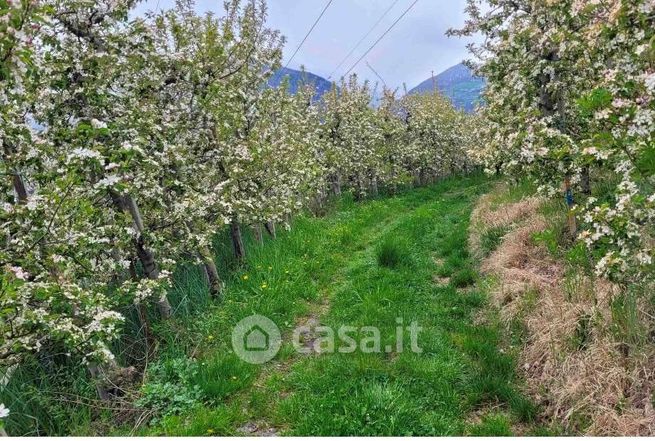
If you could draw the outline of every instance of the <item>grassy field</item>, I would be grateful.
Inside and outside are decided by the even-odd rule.
[[[153,328],[159,342],[155,359],[148,362],[146,381],[136,395],[136,407],[148,410],[149,424],[136,425],[137,420],[127,418],[121,425],[111,410],[88,410],[66,427],[75,434],[212,435],[244,434],[319,435],[504,435],[534,432],[535,407],[518,392],[513,359],[498,347],[502,338],[497,328],[475,324],[475,315],[486,305],[486,295],[477,286],[476,265],[466,249],[470,213],[475,200],[489,188],[489,180],[479,177],[450,179],[430,187],[412,190],[400,195],[356,203],[345,197],[331,215],[321,218],[301,217],[294,220],[291,232],[281,231],[276,240],[268,239],[262,248],[248,238],[248,257],[245,265],[221,268],[227,287],[220,303],[209,300],[200,271],[192,267],[178,272],[172,297],[177,307],[175,320]],[[336,328],[342,325],[379,327],[383,347],[394,342],[398,318],[406,325],[415,320],[423,328],[417,341],[424,352],[340,353],[297,354],[290,343],[291,331],[298,324],[318,323]],[[280,327],[285,341],[275,360],[263,365],[250,365],[240,360],[231,350],[231,333],[236,322],[252,314],[266,315]],[[229,246],[220,247],[227,257]]]

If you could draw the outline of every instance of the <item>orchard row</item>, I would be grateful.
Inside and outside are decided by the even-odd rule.
[[[470,153],[492,172],[504,172],[512,176],[531,176],[545,193],[554,194],[563,190],[570,210],[569,226],[571,233],[585,243],[593,257],[597,273],[627,285],[642,286],[653,280],[655,201],[655,1],[651,0],[469,0],[467,10],[470,17],[463,29],[450,32],[456,35],[483,34],[484,44],[472,48],[480,61],[479,71],[488,81],[483,111],[485,143],[474,148]]]
[[[294,213],[319,207],[331,196],[348,189],[358,197],[411,182],[422,184],[448,174],[468,171],[467,153],[476,120],[459,112],[439,94],[399,98],[386,90],[378,108],[371,105],[372,89],[351,76],[318,100],[311,85],[290,95],[286,83],[276,90],[264,86],[279,65],[284,41],[278,32],[266,27],[266,2],[230,0],[223,16],[197,15],[193,3],[181,1],[174,9],[134,18],[133,0],[60,0],[54,1],[0,0],[0,81],[2,178],[0,313],[0,363],[8,367],[35,353],[66,353],[89,364],[92,372],[112,363],[111,341],[119,337],[124,319],[120,311],[154,302],[163,320],[172,315],[167,293],[174,268],[184,262],[204,266],[212,295],[220,296],[222,285],[211,244],[220,231],[229,227],[238,259],[245,256],[240,230],[247,226],[273,228]]]

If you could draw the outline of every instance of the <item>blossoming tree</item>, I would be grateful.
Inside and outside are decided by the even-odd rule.
[[[514,176],[529,175],[538,182],[542,191],[551,195],[563,188],[570,211],[570,231],[584,240],[596,258],[598,273],[626,282],[641,281],[653,274],[652,228],[653,210],[652,152],[653,140],[653,20],[655,5],[651,0],[594,2],[567,0],[542,2],[493,0],[487,1],[469,0],[467,10],[470,17],[464,28],[452,34],[467,35],[480,32],[486,37],[483,45],[472,48],[480,63],[480,71],[488,80],[484,108],[486,143],[480,150],[472,152],[489,170],[502,171]],[[592,196],[594,178],[613,184],[612,191]]]

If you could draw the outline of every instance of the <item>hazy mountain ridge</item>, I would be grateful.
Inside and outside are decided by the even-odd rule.
[[[408,92],[410,94],[421,94],[433,92],[436,82],[436,87],[453,102],[454,106],[467,112],[473,112],[476,106],[480,101],[482,92],[486,84],[484,78],[476,77],[470,69],[462,63],[450,68],[433,78],[429,78]],[[331,90],[333,83],[320,76],[306,71],[302,71],[286,68],[282,68],[275,72],[268,82],[269,87],[275,88],[281,85],[285,77],[289,77],[289,92],[295,94],[302,85],[311,84],[317,89],[313,100],[319,100],[327,92]],[[373,102],[379,101],[379,97],[374,97]]]
[[[434,90],[435,84],[439,91],[449,98],[457,108],[470,112],[474,111],[475,107],[480,101],[482,92],[486,83],[484,79],[475,76],[471,70],[465,64],[459,64],[450,68],[433,78],[429,78],[408,92],[410,94],[416,93],[420,94],[432,92]]]
[[[285,77],[289,76],[289,92],[295,94],[301,86],[308,84],[314,85],[316,89],[315,100],[319,100],[325,93],[331,90],[332,86],[332,82],[310,72],[297,70],[286,68],[282,68],[275,72],[268,82],[269,87],[276,88],[281,85]]]

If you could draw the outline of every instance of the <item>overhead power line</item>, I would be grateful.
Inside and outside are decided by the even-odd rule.
[[[379,43],[404,17],[418,2],[420,0],[415,0],[403,13],[375,42],[352,66],[343,76],[347,76]]]
[[[383,14],[378,20],[368,31],[357,43],[348,54],[344,57],[336,68],[332,72],[327,79],[329,80],[343,65],[370,35],[388,14],[396,5],[400,0],[395,0],[392,4]]]
[[[323,16],[327,10],[333,2],[333,0],[329,0],[319,16],[316,20],[303,39],[299,45],[296,49],[294,53],[286,64],[285,69],[288,67],[308,38]]]
[[[367,60],[366,64],[369,68],[378,78],[383,84],[385,87],[387,86],[385,81],[384,80],[368,61]]]

